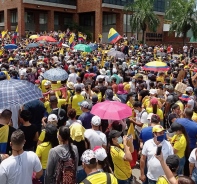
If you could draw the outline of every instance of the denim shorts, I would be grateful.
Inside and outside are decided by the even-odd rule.
[[[179,159],[179,166],[177,171],[177,175],[183,175],[184,168],[185,164],[185,157],[183,157]]]
[[[191,179],[196,183],[197,183],[197,168],[193,168],[195,169],[193,170]]]
[[[131,184],[131,183],[133,180],[133,176],[131,174],[131,177],[126,180],[119,180],[118,178],[118,184]]]

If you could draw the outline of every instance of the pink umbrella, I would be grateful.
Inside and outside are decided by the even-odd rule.
[[[126,118],[132,115],[132,111],[130,107],[125,104],[122,103],[117,101],[107,101],[99,103],[98,103],[92,107],[91,113],[98,116],[102,119],[119,120],[125,119]]]

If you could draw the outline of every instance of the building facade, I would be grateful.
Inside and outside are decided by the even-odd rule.
[[[94,40],[98,40],[98,35],[101,34],[103,35],[103,41],[107,41],[107,35],[110,28],[115,28],[121,35],[125,34],[129,37],[132,36],[131,29],[129,21],[132,15],[126,14],[123,10],[124,6],[129,3],[131,3],[135,0],[0,0],[0,30],[14,31],[18,25],[19,36],[24,36],[26,31],[32,31],[38,32],[43,31],[66,30],[68,27],[69,23],[74,22],[78,24],[91,32]],[[148,31],[146,34],[146,38],[149,43],[155,41],[159,43],[162,41],[163,23],[165,9],[167,0],[155,0],[154,5],[154,9],[160,20],[160,25],[157,30],[155,34]],[[141,35],[140,31],[138,34]]]

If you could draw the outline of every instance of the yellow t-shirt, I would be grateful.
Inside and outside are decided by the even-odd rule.
[[[10,77],[7,71],[2,71],[5,73],[7,80],[10,80]]]
[[[39,141],[43,142],[43,141],[45,137],[46,133],[45,129],[43,130],[42,131],[39,137]]]
[[[129,100],[127,103],[127,105],[131,108],[132,112],[132,115],[129,117],[135,117],[134,109],[132,104]]]
[[[51,86],[52,90],[59,89],[61,86],[61,81],[57,81],[57,84],[53,84],[52,82]],[[55,95],[61,96],[61,92],[59,91],[54,92],[57,94]]]
[[[107,179],[106,174],[107,173],[101,172],[96,172],[98,173],[94,173],[87,176],[86,178],[90,183],[94,184],[98,183],[96,184],[107,184],[106,179]],[[116,178],[111,174],[110,173],[111,180],[111,184],[118,184],[118,182]],[[83,182],[79,183],[81,184],[85,183]]]
[[[157,114],[160,118],[160,120],[163,120],[163,111],[161,109],[157,108]],[[153,113],[153,108],[151,107],[147,108],[146,109],[147,113],[150,114],[148,113]]]
[[[47,80],[43,79],[41,83],[41,85],[42,93],[46,93],[46,90],[44,85]]]
[[[158,76],[156,79],[157,82],[161,82],[164,83],[164,77],[162,76]]]
[[[121,150],[124,148],[123,144],[120,144],[121,149],[117,147],[113,146],[111,146],[110,151],[110,152],[114,166],[114,174],[116,178],[121,180],[125,180],[129,178],[130,178],[130,177],[132,173],[132,171],[129,161],[125,161],[124,158],[125,154],[123,150]]]
[[[52,148],[50,143],[49,142],[45,142],[37,146],[36,153],[37,155],[40,159],[42,166],[43,169],[46,169],[47,166],[48,156],[50,149]]]
[[[176,155],[178,155],[180,159],[181,158],[184,157],[187,143],[186,140],[185,136],[182,134],[179,135],[175,134],[172,138],[170,142],[173,144],[173,147],[176,151],[177,149]]]
[[[50,106],[50,102],[48,101],[47,100],[44,104],[45,107],[47,112],[50,113],[52,110]],[[66,104],[66,99],[58,99],[58,102],[57,107],[60,108],[62,108],[60,107],[64,104]]]
[[[169,184],[168,180],[167,180],[166,176],[164,177],[165,176],[160,176],[157,181],[157,184]],[[178,179],[178,176],[175,178]]]
[[[197,113],[193,112],[192,120],[196,122],[197,122]]]
[[[75,94],[72,98],[72,105],[71,102],[71,98],[70,96],[68,104],[72,106],[72,108],[76,110],[76,114],[79,115],[83,114],[82,113],[80,106],[79,102],[80,104],[83,100],[84,102],[84,97],[83,96],[79,94]]]

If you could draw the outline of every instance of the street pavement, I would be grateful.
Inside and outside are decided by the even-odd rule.
[[[132,168],[132,173],[134,177],[134,181],[133,184],[141,184],[143,183],[139,180],[140,174],[139,164],[138,162],[133,170]]]

